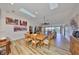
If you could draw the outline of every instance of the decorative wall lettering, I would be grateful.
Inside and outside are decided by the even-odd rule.
[[[21,27],[15,26],[14,28],[14,32],[21,31],[26,31],[28,29],[25,27]]]
[[[14,28],[14,32],[21,31],[26,31],[27,29],[27,21],[17,19],[9,18],[11,17],[6,17],[6,24],[11,25],[15,25],[17,26],[14,26],[13,30]],[[18,26],[19,25],[21,26]]]
[[[25,21],[21,21],[20,19],[20,25],[25,26],[27,26],[27,22]]]
[[[27,26],[27,21],[15,19],[9,18],[11,17],[6,17],[6,24],[12,25],[16,25]]]

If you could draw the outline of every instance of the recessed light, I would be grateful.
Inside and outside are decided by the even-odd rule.
[[[35,13],[36,14],[38,14],[37,10]]]

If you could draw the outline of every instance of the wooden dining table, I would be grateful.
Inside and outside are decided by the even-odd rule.
[[[29,35],[32,41],[33,40],[39,41],[39,45],[41,46],[43,41],[47,36],[41,33],[42,34],[29,34]],[[25,36],[26,38],[26,33]]]
[[[45,39],[46,35],[42,34],[37,34],[36,37],[36,39],[41,40],[41,41]]]
[[[26,34],[25,33],[25,37],[27,37],[27,35],[30,35],[28,36],[34,39],[37,39],[42,40],[47,36],[43,34]]]
[[[43,42],[43,41],[47,36],[43,34],[31,34],[32,39],[38,40],[40,45],[41,46]]]
[[[46,35],[42,34],[30,34],[30,37],[33,39],[41,40],[41,41],[45,39],[46,37]]]

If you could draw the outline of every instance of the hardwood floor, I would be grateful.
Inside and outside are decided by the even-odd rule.
[[[63,36],[59,34],[58,34],[54,42],[55,42],[55,46],[61,49],[69,51],[70,47],[70,39],[66,38]]]
[[[25,42],[24,39],[22,39],[20,40],[12,41],[11,48],[11,53],[8,55],[70,55],[71,53],[67,50],[66,50],[56,47],[54,41],[51,42],[54,44],[52,44],[50,49],[49,49],[46,47],[40,47],[42,48],[38,47],[37,48],[30,46],[28,47]]]

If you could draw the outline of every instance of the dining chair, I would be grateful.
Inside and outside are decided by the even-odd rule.
[[[6,47],[7,46],[0,46],[0,55],[6,55],[7,54]]]
[[[32,45],[33,47],[37,47],[39,44],[39,40],[33,39],[32,40]]]
[[[28,32],[25,36],[25,40],[27,47],[29,45],[32,40],[31,36]]]
[[[47,36],[47,38],[43,41],[42,46],[48,46],[48,50],[50,48],[53,42],[52,41],[54,38],[54,34],[52,32],[52,34]]]
[[[0,54],[4,54],[8,55],[11,51],[10,47],[11,43],[10,40],[9,40],[6,38],[1,38],[0,43]]]

